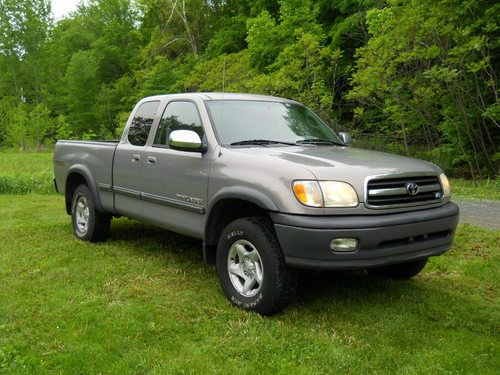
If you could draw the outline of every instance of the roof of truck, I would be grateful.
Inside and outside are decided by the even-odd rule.
[[[287,102],[292,103],[296,103],[295,101],[288,99],[272,96],[261,95],[240,93],[232,93],[210,92],[200,92],[198,93],[188,93],[170,94],[151,96],[143,99],[142,101],[146,99],[149,100],[161,100],[168,97],[182,98],[187,99],[196,97],[206,101],[211,100],[245,100],[264,101]]]

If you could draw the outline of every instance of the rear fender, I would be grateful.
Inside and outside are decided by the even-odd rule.
[[[97,211],[101,212],[105,212],[102,206],[96,183],[94,178],[88,167],[82,164],[74,164],[68,171],[66,182],[66,199],[68,202],[67,190],[68,192],[68,180],[72,174],[77,174],[83,177],[94,199],[95,207]],[[69,197],[70,202],[73,197]],[[69,212],[71,209],[69,206]],[[67,210],[68,212],[68,205]]]

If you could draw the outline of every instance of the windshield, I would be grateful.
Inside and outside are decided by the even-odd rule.
[[[214,125],[220,139],[221,144],[225,145],[236,144],[244,144],[244,141],[269,141],[282,144],[299,142],[307,140],[324,141],[337,144],[343,144],[333,131],[316,115],[303,105],[289,103],[266,101],[222,100],[206,101]]]

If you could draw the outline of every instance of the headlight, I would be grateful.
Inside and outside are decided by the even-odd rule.
[[[345,182],[333,181],[321,181],[319,183],[323,193],[324,207],[354,207],[358,205],[358,198],[356,193],[353,187]]]
[[[335,181],[320,181],[319,183],[316,181],[294,181],[292,187],[296,197],[303,205],[313,207],[354,207],[358,205],[358,197],[353,187],[345,182]]]
[[[451,190],[448,178],[446,176],[443,172],[439,177],[443,190],[443,196],[447,198],[449,198],[451,195]]]

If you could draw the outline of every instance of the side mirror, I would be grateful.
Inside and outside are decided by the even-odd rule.
[[[173,149],[184,151],[198,151],[203,152],[207,150],[202,143],[201,139],[197,133],[191,130],[175,130],[170,133],[169,140],[169,146]]]
[[[349,145],[352,141],[352,136],[348,133],[344,132],[340,132],[339,135],[339,136],[341,140],[344,144]]]

